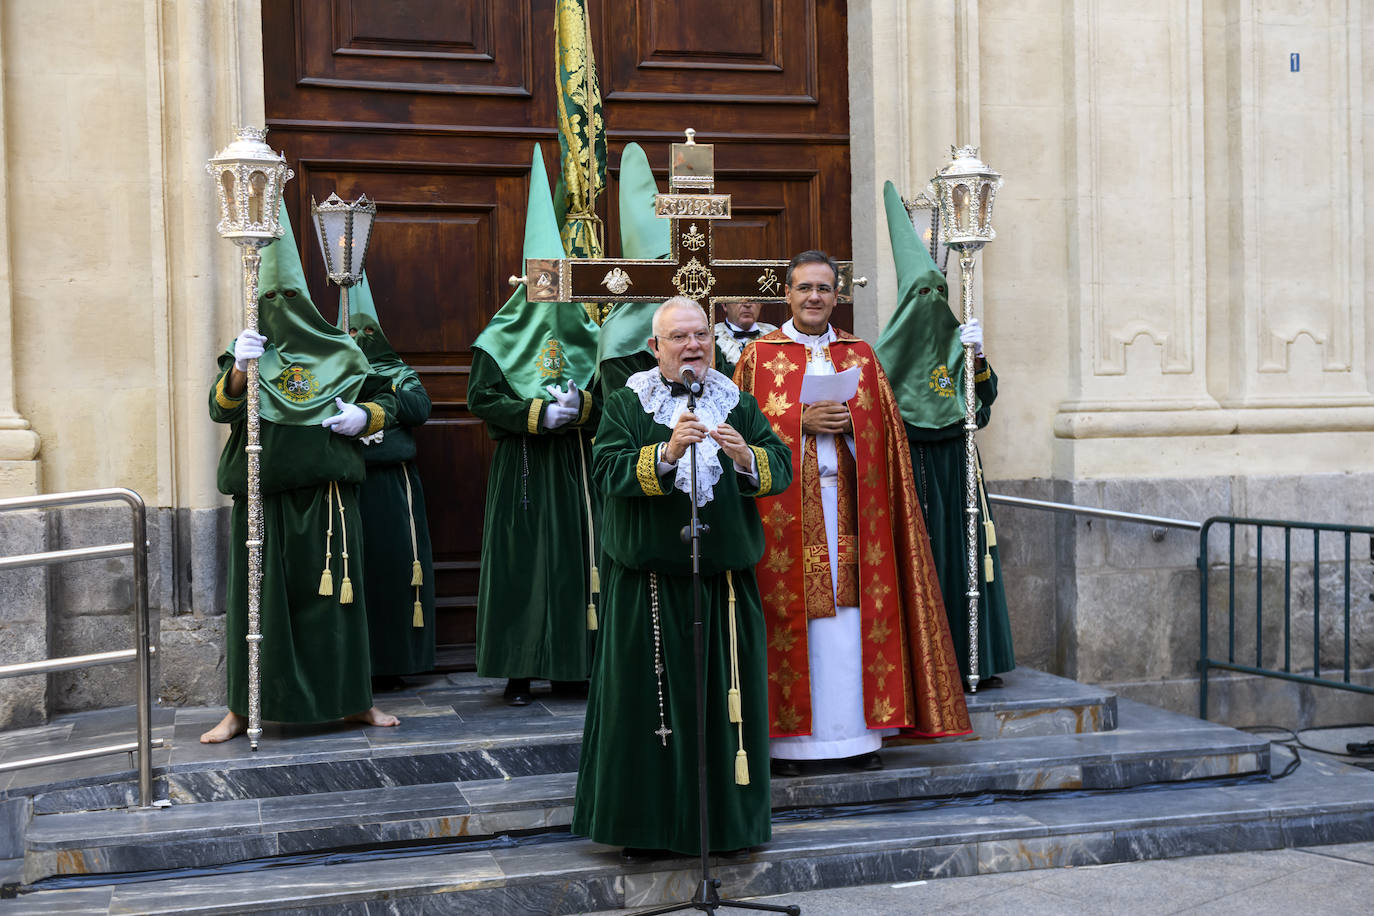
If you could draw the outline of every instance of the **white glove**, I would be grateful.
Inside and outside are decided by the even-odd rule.
[[[576,410],[580,409],[580,393],[574,381],[570,380],[568,384],[568,389],[565,393],[555,385],[546,386],[546,391],[552,396],[554,401],[560,406]]]
[[[336,397],[335,402],[341,413],[323,420],[321,425],[342,436],[349,437],[355,437],[366,428],[368,420],[368,412],[355,405],[344,402],[341,398]]]
[[[545,409],[541,418],[541,425],[548,429],[554,429],[571,422],[577,418],[579,410],[575,408],[565,407],[555,401],[549,403]]]
[[[973,344],[975,352],[975,357],[983,358],[983,330],[977,318],[972,318],[969,323],[960,325],[959,330],[961,343],[965,345]]]
[[[253,331],[246,329],[236,339],[233,350],[235,359],[234,366],[241,372],[247,371],[249,361],[260,357],[264,352],[266,337]]]

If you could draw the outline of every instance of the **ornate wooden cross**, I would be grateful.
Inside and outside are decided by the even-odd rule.
[[[511,285],[526,284],[527,298],[533,302],[659,302],[676,295],[685,295],[708,307],[731,301],[785,302],[784,285],[788,260],[718,260],[713,257],[712,226],[714,221],[731,219],[731,195],[714,193],[714,145],[694,142],[695,129],[686,129],[686,142],[671,144],[670,192],[657,194],[654,204],[657,216],[671,220],[669,258],[660,260],[608,259],[527,259],[524,277],[510,277]],[[852,302],[852,286],[867,284],[866,278],[853,279],[853,261],[839,261],[838,302]]]

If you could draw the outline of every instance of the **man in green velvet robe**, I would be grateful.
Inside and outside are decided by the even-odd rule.
[[[383,430],[361,439],[368,476],[358,491],[362,518],[372,678],[373,690],[401,689],[406,685],[400,676],[432,670],[435,656],[434,583],[431,545],[424,494],[415,459],[417,448],[412,430],[424,424],[431,413],[431,401],[416,372],[399,357],[382,330],[368,278],[364,275],[349,294],[349,332],[370,362],[371,371],[390,380],[397,413]]]
[[[961,673],[966,685],[970,673],[967,580],[963,366],[965,342],[975,344],[976,423],[980,429],[988,424],[998,380],[982,354],[982,330],[976,319],[968,325],[960,325],[950,310],[946,280],[914,228],[894,186],[887,181],[883,192],[898,279],[899,305],[876,345],[877,355],[892,385],[907,432],[918,491]],[[997,675],[1015,668],[1011,631],[995,533],[978,467],[979,602],[979,687],[1000,687],[1003,681]]]
[[[760,844],[771,837],[768,750],[766,633],[754,569],[764,550],[763,527],[753,498],[778,493],[791,483],[791,458],[751,396],[709,367],[712,333],[704,311],[692,300],[679,297],[667,301],[653,316],[655,368],[633,375],[606,400],[593,454],[594,476],[604,496],[602,542],[605,558],[601,631],[586,716],[572,830],[603,844],[623,845],[627,860],[699,852],[698,800],[691,552],[679,532],[689,522],[692,464],[688,446],[696,445],[699,517],[710,529],[700,540],[704,638],[710,851],[727,852]],[[672,384],[686,365],[705,383],[694,413],[687,412],[687,392]]]
[[[222,742],[246,731],[248,707],[247,658],[247,546],[246,371],[249,358],[258,358],[260,377],[260,488],[264,516],[261,593],[261,710],[264,721],[317,722],[342,718],[373,726],[394,726],[399,721],[372,704],[363,568],[362,527],[356,486],[366,477],[359,436],[378,432],[397,409],[389,378],[371,373],[366,357],[349,337],[322,319],[309,297],[298,252],[283,206],[281,220],[288,225],[286,236],[263,251],[259,281],[259,333],[245,330],[219,359],[220,373],[208,396],[211,419],[231,426],[216,474],[220,491],[233,497],[226,625],[229,710],[223,720],[199,739],[204,743]]]
[[[595,366],[596,326],[579,305],[528,303],[523,284],[497,313],[475,343],[467,398],[472,413],[484,420],[495,445],[488,480],[477,606],[477,671],[481,676],[507,678],[506,699],[513,706],[531,702],[531,679],[548,679],[562,692],[581,692],[589,673],[596,618],[595,512],[600,510],[589,472],[591,436],[597,416],[589,386]],[[525,258],[562,258],[564,254],[542,158],[535,145],[524,244]]]

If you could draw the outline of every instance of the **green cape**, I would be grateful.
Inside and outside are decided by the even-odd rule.
[[[299,253],[283,201],[279,217],[286,230],[284,237],[262,250],[258,290],[258,331],[267,338],[265,351],[258,361],[260,381],[260,414],[263,419],[279,425],[302,426],[315,425],[338,412],[335,397],[354,404],[370,369],[367,358],[350,337],[323,319],[309,295]],[[232,341],[227,350],[232,355]]]
[[[388,377],[397,389],[412,378],[418,380],[419,375],[399,357],[382,330],[369,282],[365,272],[358,283],[349,290],[349,328],[355,332],[354,341],[368,359],[372,372]]]
[[[670,253],[670,221],[654,215],[653,201],[658,189],[646,155],[638,144],[630,143],[623,149],[619,181],[619,208],[622,258],[643,260],[667,258]],[[597,362],[630,355],[648,349],[646,341],[652,334],[653,303],[633,302],[618,304],[602,324]]]
[[[896,270],[899,297],[897,309],[883,331],[875,347],[880,362],[889,379],[905,422],[917,427],[939,429],[964,418],[963,379],[964,350],[959,338],[959,322],[950,309],[945,279],[917,233],[892,182],[887,181],[882,191]]]
[[[569,379],[585,390],[594,372],[598,329],[583,307],[560,303],[528,303],[525,288],[523,283],[499,310],[472,346],[487,353],[499,366],[508,384],[522,398],[548,398],[545,387],[553,382],[563,386]],[[540,148],[536,143],[533,156],[523,251],[523,258],[565,258]]]

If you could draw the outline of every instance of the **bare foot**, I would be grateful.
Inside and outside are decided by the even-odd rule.
[[[374,706],[363,712],[350,715],[345,717],[345,721],[359,723],[366,725],[382,727],[391,727],[399,725],[400,720],[396,716],[383,712],[378,707]]]
[[[222,743],[246,732],[248,723],[247,718],[230,711],[226,715],[216,727],[200,736],[200,742],[207,744]]]

